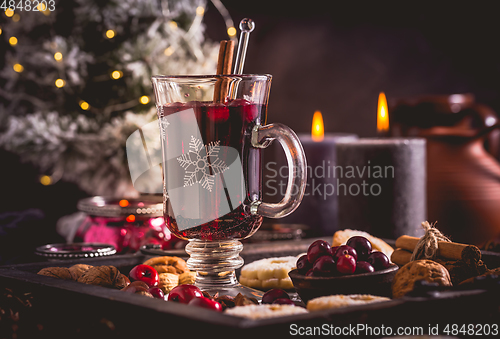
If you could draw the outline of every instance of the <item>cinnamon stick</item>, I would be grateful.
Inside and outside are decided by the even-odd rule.
[[[412,252],[409,251],[404,249],[398,248],[393,251],[393,252],[391,256],[391,261],[399,266],[402,266],[411,261]]]
[[[437,253],[438,257],[446,258],[453,260],[477,260],[477,261],[481,259],[481,252],[476,246],[452,242],[438,241],[438,249]],[[410,251],[412,254],[420,238],[404,235],[396,239],[395,247],[409,251]]]
[[[231,74],[232,65],[233,61],[234,47],[234,41],[230,40],[224,40],[220,42],[220,44],[217,67],[217,74],[220,75]],[[216,83],[214,89],[214,102],[223,102],[228,95],[229,83],[227,79],[219,79]]]

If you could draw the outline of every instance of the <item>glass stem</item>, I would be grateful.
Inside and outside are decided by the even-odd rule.
[[[244,261],[239,255],[243,247],[242,243],[236,240],[214,241],[209,242],[197,240],[192,240],[186,247],[186,252],[191,256],[187,261],[187,265],[190,270],[197,272],[195,285],[204,290],[209,290],[223,288],[230,288],[240,285],[235,274],[235,270],[239,268],[243,265]]]

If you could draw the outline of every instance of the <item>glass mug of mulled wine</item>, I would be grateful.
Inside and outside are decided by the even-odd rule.
[[[198,76],[152,76],[161,137],[164,208],[164,216],[167,227],[175,236],[189,241],[185,251],[191,256],[187,261],[189,269],[197,272],[196,285],[205,291],[233,295],[241,292],[259,297],[259,292],[240,286],[233,271],[242,266],[243,261],[239,254],[243,247],[239,240],[247,238],[256,232],[262,223],[264,217],[279,218],[289,215],[298,207],[303,196],[306,183],[306,161],[304,152],[297,136],[290,128],[281,124],[266,124],[267,107],[272,75],[204,75]],[[288,161],[289,175],[287,190],[282,200],[277,203],[262,202],[262,149],[268,147],[274,139],[282,145]]]

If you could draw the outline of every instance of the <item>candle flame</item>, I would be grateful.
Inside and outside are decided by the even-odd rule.
[[[380,132],[387,132],[389,129],[389,118],[387,101],[384,92],[380,92],[378,101],[377,120],[377,131]]]
[[[318,142],[322,141],[324,138],[324,127],[322,115],[320,111],[316,111],[313,116],[311,137],[313,141]]]

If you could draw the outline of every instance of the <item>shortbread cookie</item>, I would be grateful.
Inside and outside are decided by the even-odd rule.
[[[361,305],[371,303],[387,301],[391,300],[390,298],[365,294],[353,294],[349,295],[336,295],[324,296],[315,298],[308,301],[307,306],[307,311],[313,311],[338,308],[348,306]]]
[[[299,314],[307,313],[308,311],[302,307],[290,305],[274,304],[265,304],[255,305],[236,306],[235,307],[226,309],[224,312],[231,315],[241,317],[252,319],[261,319]]]
[[[292,289],[293,285],[291,280],[287,274],[296,267],[297,257],[295,256],[287,256],[285,257],[276,257],[263,259],[255,261],[243,266],[241,270],[241,274],[239,279],[241,284],[252,288],[269,289],[275,288],[288,289]]]
[[[357,230],[345,229],[343,230],[336,231],[334,235],[333,234],[332,247],[337,246],[344,245],[351,237],[356,236],[362,236],[369,240],[372,245],[373,250],[382,252],[389,258],[391,258],[392,253],[394,250],[391,246],[381,239],[374,236],[366,232]]]
[[[189,270],[185,261],[181,258],[173,256],[162,256],[160,257],[154,257],[147,260],[142,264],[151,266],[156,269],[158,273],[166,273],[181,274]]]

